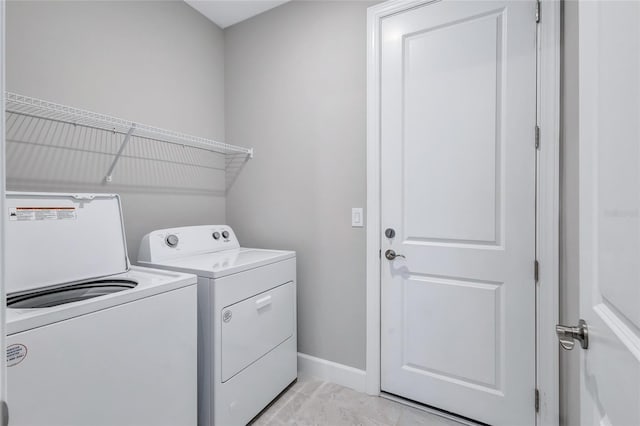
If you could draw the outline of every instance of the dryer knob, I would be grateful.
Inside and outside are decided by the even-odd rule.
[[[220,233],[216,231],[217,232],[213,232],[212,237],[216,240],[218,240],[220,237]]]
[[[225,230],[225,231],[222,232],[222,236],[226,239],[229,238],[229,232]]]
[[[173,234],[171,234],[167,236],[165,240],[166,244],[170,247],[176,247],[178,244],[179,240],[177,236]]]

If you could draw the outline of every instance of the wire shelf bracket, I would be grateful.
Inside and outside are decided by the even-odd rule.
[[[5,110],[9,113],[17,114],[29,117],[80,126],[122,134],[124,139],[105,177],[105,182],[112,182],[112,175],[131,138],[135,136],[147,140],[197,148],[226,155],[245,155],[247,159],[253,158],[254,154],[253,148],[247,148],[187,134],[148,125],[137,123],[124,119],[77,108],[10,92],[5,92]]]
[[[121,145],[105,177],[105,182],[109,183],[112,182],[112,174],[124,150],[130,139],[133,134],[136,127],[135,122],[125,136]]]

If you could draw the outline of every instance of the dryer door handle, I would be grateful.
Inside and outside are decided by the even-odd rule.
[[[269,296],[266,296],[257,300],[256,301],[256,309],[259,310],[269,305],[271,305],[272,301],[272,299],[271,295],[267,295]]]

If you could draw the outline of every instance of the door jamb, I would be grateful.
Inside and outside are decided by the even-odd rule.
[[[537,153],[536,257],[540,265],[536,296],[536,380],[539,393],[539,409],[536,420],[536,425],[555,426],[559,425],[559,353],[554,328],[559,319],[559,146],[560,124],[560,0],[541,0],[537,50],[537,122],[540,128],[540,147]],[[381,21],[387,16],[428,3],[434,0],[391,0],[368,8],[367,21],[367,147],[366,280],[366,392],[372,395],[380,395],[381,355],[381,293],[380,288],[381,278],[380,193],[381,189],[380,172],[380,57],[379,46]]]
[[[6,381],[6,307],[5,278],[6,274],[5,253],[5,241],[6,225],[8,219],[6,215],[2,214],[0,221],[0,355],[0,424],[8,424],[8,407],[3,403],[7,401]],[[6,154],[5,147],[6,143],[5,136],[5,103],[6,63],[5,59],[6,53],[6,5],[5,0],[0,0],[0,98],[2,101],[0,107],[0,211],[5,213]]]

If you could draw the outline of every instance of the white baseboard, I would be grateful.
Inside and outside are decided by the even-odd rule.
[[[302,353],[298,353],[298,370],[301,375],[310,376],[326,381],[338,384],[360,392],[366,392],[366,372],[363,370],[315,357]]]

